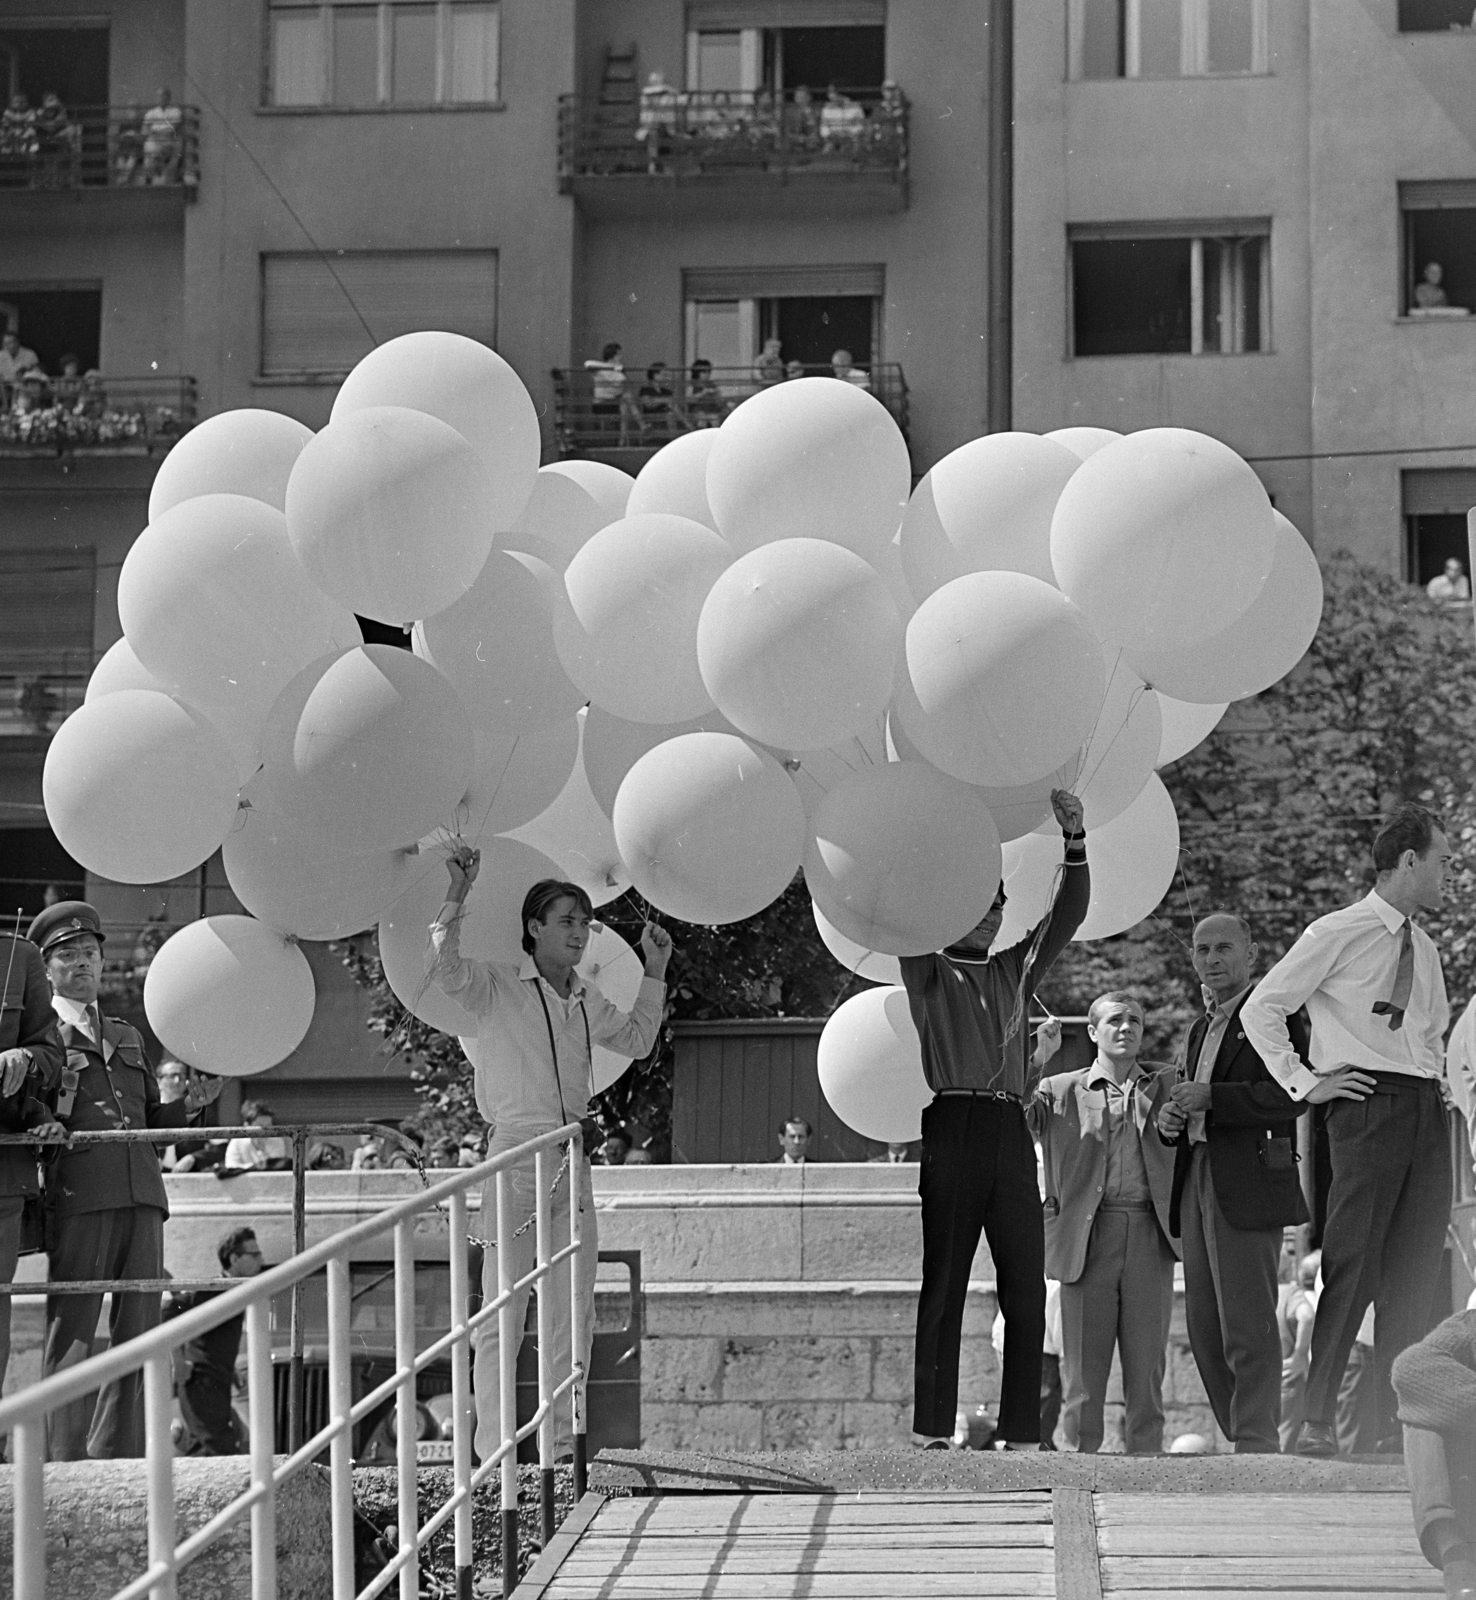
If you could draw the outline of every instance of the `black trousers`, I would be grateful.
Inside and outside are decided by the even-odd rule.
[[[957,1410],[960,1341],[971,1268],[982,1230],[994,1260],[999,1307],[1005,1318],[1003,1373],[997,1435],[1006,1442],[1035,1443],[1040,1437],[1042,1357],[1045,1329],[1044,1240],[1035,1151],[1021,1105],[978,1096],[939,1096],[925,1109],[919,1189],[922,1209],[923,1265],[915,1350],[914,1431],[944,1437],[954,1431]]]
[[[1399,1431],[1389,1373],[1394,1357],[1430,1330],[1450,1211],[1452,1186],[1447,1116],[1435,1082],[1380,1073],[1378,1090],[1361,1101],[1333,1100],[1325,1110],[1333,1175],[1322,1245],[1323,1288],[1314,1325],[1306,1408],[1307,1419],[1334,1423],[1337,1397],[1355,1335],[1371,1300],[1375,1306],[1377,1437],[1381,1439]]]

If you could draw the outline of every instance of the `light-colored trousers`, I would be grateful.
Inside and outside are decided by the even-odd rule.
[[[499,1370],[500,1318],[494,1315],[473,1335],[473,1382],[477,1416],[475,1447],[481,1461],[495,1454],[503,1438]],[[598,1244],[587,1160],[579,1162],[581,1303],[583,1339],[580,1357],[588,1373],[594,1328],[594,1287],[598,1258]],[[553,1381],[556,1385],[569,1371],[572,1343],[572,1317],[569,1293],[569,1262],[560,1263],[538,1287],[553,1295]],[[506,1183],[515,1231],[536,1214],[535,1163],[531,1157],[508,1170]],[[554,1192],[552,1207],[553,1237],[550,1254],[568,1245],[571,1172],[564,1172]],[[533,1271],[537,1258],[536,1224],[529,1225],[514,1241],[510,1275],[515,1281]],[[572,1450],[573,1428],[572,1396],[566,1392],[554,1407],[556,1456]],[[497,1238],[496,1183],[493,1178],[484,1185],[477,1234],[491,1245]],[[490,1303],[499,1293],[498,1251],[483,1247],[483,1305]],[[510,1130],[494,1134],[488,1145],[489,1160],[546,1130]],[[527,1287],[515,1294],[512,1306],[515,1335],[514,1361],[522,1341],[531,1290]],[[555,1147],[545,1156],[554,1172],[560,1167],[562,1152]]]

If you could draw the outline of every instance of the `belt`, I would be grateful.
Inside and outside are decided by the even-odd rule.
[[[935,1098],[950,1097],[968,1097],[1001,1101],[1023,1106],[1023,1096],[1009,1091],[957,1088],[947,1088],[935,1091]]]
[[[1368,1072],[1375,1080],[1375,1093],[1391,1094],[1401,1092],[1413,1092],[1423,1087],[1438,1091],[1439,1080],[1428,1076],[1361,1069],[1354,1069]]]
[[[1151,1201],[1104,1201],[1098,1205],[1098,1211],[1113,1212],[1150,1212],[1155,1209]]]

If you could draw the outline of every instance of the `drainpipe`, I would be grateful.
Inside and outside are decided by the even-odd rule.
[[[1014,0],[989,0],[988,159],[988,215],[986,307],[986,432],[1006,431],[1012,427],[1012,349],[1014,97]]]

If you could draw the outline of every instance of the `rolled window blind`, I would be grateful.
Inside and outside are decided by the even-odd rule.
[[[93,644],[95,577],[95,551],[90,547],[0,549],[0,675],[69,672],[84,674],[90,670]]]
[[[1406,515],[1464,514],[1476,504],[1476,469],[1470,468],[1407,470],[1402,475],[1403,508]]]
[[[683,273],[684,296],[687,301],[842,296],[879,297],[885,292],[885,268],[882,264],[803,265],[799,266],[689,269]]]

